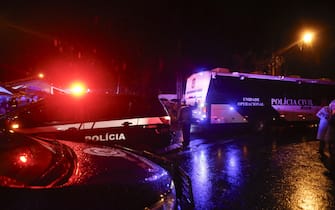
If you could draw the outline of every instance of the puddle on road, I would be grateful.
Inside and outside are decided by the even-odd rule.
[[[192,181],[193,190],[196,207],[200,209],[251,209],[294,209],[302,209],[306,210],[315,209],[335,209],[334,196],[335,196],[334,183],[334,178],[329,175],[329,171],[321,160],[317,152],[318,142],[314,141],[307,141],[303,140],[302,142],[283,145],[270,142],[267,146],[262,147],[253,143],[247,144],[239,142],[230,141],[227,143],[208,143],[195,141],[190,151],[182,153],[176,156],[182,167],[187,171]]]

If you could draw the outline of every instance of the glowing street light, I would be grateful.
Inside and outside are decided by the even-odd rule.
[[[304,31],[302,34],[301,38],[296,41],[285,47],[280,49],[273,53],[269,66],[271,70],[271,74],[273,75],[277,75],[279,70],[280,70],[284,62],[283,54],[284,54],[291,49],[296,46],[299,46],[299,49],[302,50],[304,44],[307,45],[311,45],[314,39],[314,32],[310,31]]]
[[[315,37],[315,33],[312,31],[304,31],[301,35],[301,40],[299,46],[301,51],[302,49],[303,51],[303,47],[306,46],[311,47]]]
[[[314,33],[310,32],[305,32],[303,35],[302,41],[306,44],[311,44],[313,40],[314,36]]]

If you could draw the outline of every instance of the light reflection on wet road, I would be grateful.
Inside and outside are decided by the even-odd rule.
[[[196,209],[303,209],[307,210],[322,209],[335,209],[335,202],[334,177],[328,167],[328,160],[321,160],[317,152],[318,142],[314,141],[314,136],[304,133],[307,135],[275,135],[265,136],[249,135],[211,139],[194,137],[191,142],[191,149],[170,154],[167,157],[178,162],[191,177]]]

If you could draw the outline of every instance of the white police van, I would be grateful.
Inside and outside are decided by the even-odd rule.
[[[188,77],[185,92],[185,99],[187,104],[194,107],[193,116],[198,125],[205,127],[221,127],[225,125],[250,126],[257,130],[261,130],[268,125],[274,124],[291,125],[314,125],[318,120],[316,113],[322,106],[327,105],[331,100],[335,99],[335,82],[321,79],[311,79],[295,77],[265,75],[248,73],[235,72],[231,72],[227,69],[221,68],[217,68],[211,70],[194,73]]]

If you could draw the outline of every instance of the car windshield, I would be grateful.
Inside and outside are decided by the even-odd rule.
[[[75,122],[92,121],[107,120],[146,117],[160,116],[166,116],[167,112],[158,99],[154,97],[144,97],[124,95],[108,95],[102,94],[103,95],[88,94],[84,96],[77,98],[70,95],[53,95],[46,98],[34,105],[27,107],[18,111],[19,118],[25,121],[31,125],[38,124],[42,122],[46,123],[61,122]]]

